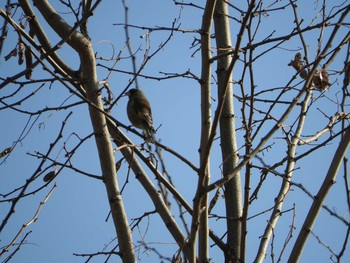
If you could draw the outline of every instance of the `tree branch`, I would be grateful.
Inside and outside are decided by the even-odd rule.
[[[90,116],[95,136],[96,143],[98,151],[101,169],[106,188],[113,219],[118,239],[123,262],[136,262],[131,233],[129,226],[127,217],[124,208],[122,197],[120,193],[116,173],[113,149],[110,139],[105,115],[102,113],[104,109],[102,104],[96,72],[96,65],[93,48],[89,39],[82,34],[76,31],[72,31],[72,27],[67,24],[52,7],[47,1],[41,1],[35,0],[34,3],[48,23],[59,36],[64,39],[68,36],[67,43],[79,54],[81,65],[81,70],[83,81],[82,85],[84,86],[89,101],[99,109],[89,105]],[[96,4],[100,2],[99,0]]]
[[[293,248],[288,260],[288,263],[298,262],[309,235],[312,230],[313,226],[315,222],[319,212],[332,186],[335,182],[336,177],[341,164],[346,153],[348,147],[350,143],[350,129],[349,127],[345,132],[343,137],[336,151],[326,176],[313,202],[299,234]]]

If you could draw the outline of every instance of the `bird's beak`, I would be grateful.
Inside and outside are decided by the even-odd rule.
[[[125,96],[130,96],[130,92],[126,92],[122,95]]]

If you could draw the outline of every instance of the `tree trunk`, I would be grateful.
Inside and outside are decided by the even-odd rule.
[[[233,89],[230,81],[227,84],[227,79],[231,80],[231,73],[228,69],[232,59],[230,55],[226,55],[219,58],[217,62],[218,96],[222,94],[227,85],[229,85],[227,90],[222,114],[220,120],[220,137],[224,177],[231,173],[239,161],[237,147],[235,131],[235,125],[233,101]],[[240,262],[241,230],[241,222],[240,220],[242,212],[241,187],[241,180],[239,172],[228,182],[224,186],[225,204],[226,208],[227,240],[227,246],[230,254],[226,256],[226,262]],[[228,15],[228,6],[226,2],[222,0],[218,0],[217,3],[214,17],[215,33],[215,38],[218,51],[218,55],[222,54],[232,49],[230,30]]]

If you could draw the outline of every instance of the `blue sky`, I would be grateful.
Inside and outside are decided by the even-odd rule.
[[[0,246],[7,244],[24,223],[31,219],[40,203],[55,183],[57,187],[39,215],[38,220],[27,228],[25,232],[32,231],[27,242],[15,256],[12,262],[83,262],[87,258],[76,257],[73,253],[92,253],[111,249],[115,243],[109,244],[115,237],[115,230],[111,219],[105,223],[109,210],[106,192],[102,181],[90,178],[65,168],[49,186],[19,203],[14,214],[0,237]],[[6,160],[0,159],[0,193],[4,194],[21,185],[33,174],[40,161],[27,153],[46,153],[52,141],[56,139],[63,121],[69,112],[73,111],[60,140],[53,150],[51,157],[64,162],[64,147],[70,150],[83,138],[91,134],[92,130],[86,105],[80,105],[68,110],[45,112],[36,119],[11,110],[0,111],[2,134],[0,149],[8,147],[19,138],[26,123],[25,137]],[[196,79],[176,78],[158,81],[154,79],[141,77],[137,80],[152,104],[154,126],[158,128],[157,137],[161,142],[184,156],[198,166],[198,156],[200,125],[200,87]],[[187,6],[182,8],[171,1],[149,1],[145,4],[134,0],[128,0],[129,24],[150,27],[171,27],[172,22],[181,14],[179,22],[182,29],[197,30],[201,24],[202,10]],[[102,3],[89,21],[89,31],[93,45],[98,57],[108,57],[118,53],[125,48],[125,42],[124,27],[112,24],[124,22],[124,11],[121,3],[109,0]],[[183,73],[188,70],[200,77],[200,52],[191,57],[195,49],[189,49],[197,34],[176,32],[169,43],[147,63],[142,75],[164,77],[163,73]],[[254,65],[254,76],[258,91],[286,85],[296,72],[287,65],[297,51],[303,51],[299,37],[295,37],[256,61]],[[140,262],[160,262],[159,256],[139,245],[143,239],[151,247],[156,247],[164,255],[170,257],[178,250],[158,215],[151,215],[134,230],[133,236]],[[341,98],[342,78],[334,71],[341,69],[345,58],[345,49],[329,67],[333,85],[315,104],[310,111],[303,135],[310,135],[324,127],[328,121],[320,111],[331,116],[340,110],[336,102]],[[297,163],[293,181],[300,183],[315,195],[326,173],[339,141],[335,141]],[[132,173],[128,174],[128,166],[124,162],[118,176],[120,188],[128,180],[123,196],[129,221],[153,210],[154,206]],[[57,107],[63,103],[68,104],[78,101],[59,82],[41,88],[35,96],[16,108],[36,111],[44,107]],[[177,188],[191,205],[195,193],[197,175],[188,167],[168,153],[164,152],[167,168]],[[275,30],[274,37],[288,34],[294,28],[292,11],[290,7],[261,18],[262,24],[256,36],[256,42],[261,41]],[[322,210],[314,228],[317,235],[338,253],[341,248],[346,228],[344,224],[330,217],[328,213]],[[94,140],[90,139],[83,144],[72,159],[72,164],[84,171],[99,176],[101,173]],[[296,205],[293,245],[312,200],[297,188],[293,187],[284,204],[285,211]],[[270,208],[280,187],[281,179],[270,173],[258,199],[250,208],[250,216]],[[270,213],[248,220],[247,262],[252,262],[256,254],[260,239]],[[345,198],[343,170],[340,169],[337,181],[326,200],[325,204],[349,221],[349,213]],[[330,253],[314,237],[310,237],[300,262],[329,262]],[[270,165],[284,157],[286,146],[282,131],[274,135],[274,144],[260,155]],[[293,212],[286,212],[281,218],[276,228],[275,257],[280,252],[293,220]],[[145,30],[130,28],[131,45],[136,55],[138,68],[142,62],[146,47]],[[116,98],[129,83],[131,75],[114,72],[107,80]],[[314,1],[298,1],[300,15],[304,20],[304,25],[308,25],[320,8]],[[211,160],[212,181],[221,179],[219,143],[218,139],[214,144]],[[0,77],[12,76],[25,66],[18,67],[16,57],[6,62],[0,58]],[[125,110],[127,98],[123,96],[112,110],[112,115],[122,123],[129,125]],[[151,54],[168,38],[168,31],[154,31],[149,34]],[[79,66],[78,58],[70,48],[65,45],[58,52],[75,70]],[[310,61],[314,60],[319,29],[305,34],[309,49]],[[120,70],[133,71],[126,48],[115,68]],[[17,37],[11,28],[2,55],[6,55],[16,45]],[[224,234],[224,221],[214,219],[209,222],[219,236]],[[60,4],[54,3],[64,19],[73,22],[72,15]],[[241,127],[241,104],[235,99],[236,127]],[[224,200],[220,199],[212,213],[224,216]],[[213,247],[210,255],[214,262],[222,262],[222,255]],[[240,80],[243,63],[239,62],[233,74],[233,80]],[[19,91],[22,97],[38,88],[41,84],[36,84]],[[109,75],[106,69],[98,66],[98,78],[101,82]],[[10,85],[0,91],[0,97],[7,95],[19,86]],[[260,179],[259,170],[254,170],[252,176],[252,190]],[[232,39],[235,44],[238,23],[231,21]],[[298,108],[285,123],[286,127],[293,124],[298,113]],[[33,73],[33,79],[45,78],[45,73],[40,69]],[[124,132],[137,144],[142,143],[142,139],[129,132]],[[239,131],[237,141],[240,148],[244,144],[243,131]],[[282,105],[272,112],[277,117],[282,114],[286,106]],[[217,102],[216,90],[213,84],[213,115]],[[44,184],[40,178],[29,188],[33,190]],[[49,32],[53,46],[60,40],[54,33]],[[282,100],[290,100],[298,93],[290,91]],[[268,49],[271,45],[255,49],[255,56]],[[0,211],[7,211],[10,203],[0,203]],[[277,93],[270,92],[260,98],[273,99]],[[323,36],[326,40],[333,28],[326,28]],[[113,62],[97,60],[97,63],[111,66]],[[339,36],[344,37],[349,29],[343,27]],[[172,208],[176,217],[178,213],[176,204],[172,201]],[[311,146],[302,146],[297,153],[305,152]],[[103,262],[103,257],[97,257],[90,262]],[[241,95],[238,85],[233,85],[235,93]],[[343,260],[350,259],[350,253],[348,248]],[[262,129],[262,137],[268,131],[269,125]],[[290,244],[282,261],[286,260],[290,250]],[[269,248],[266,262],[272,262]],[[238,18],[240,14],[232,10],[232,16]],[[343,1],[328,1],[332,6]],[[268,106],[256,103],[262,110]],[[282,166],[277,169],[282,173],[286,167]],[[116,153],[116,161],[121,158],[120,153]],[[193,1],[194,4],[202,5],[202,1]],[[247,46],[246,37],[241,46]],[[16,100],[8,98],[7,104]],[[321,93],[314,92],[315,99]],[[299,77],[292,84],[299,83]],[[245,93],[250,90],[248,84]],[[50,166],[50,161],[43,168]],[[149,173],[151,180],[155,177]]]

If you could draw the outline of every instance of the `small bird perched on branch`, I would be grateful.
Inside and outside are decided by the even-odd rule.
[[[129,98],[127,106],[127,114],[130,122],[134,126],[145,131],[146,137],[146,141],[154,142],[154,135],[156,132],[153,126],[152,114],[150,104],[143,92],[139,89],[132,89],[125,93]]]

